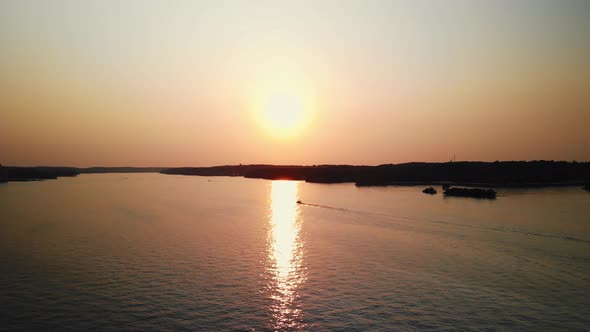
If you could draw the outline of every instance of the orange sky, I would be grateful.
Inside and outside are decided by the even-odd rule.
[[[0,162],[7,165],[132,166],[198,166],[245,163],[306,164],[375,164],[414,161],[448,161],[455,153],[457,160],[590,160],[590,4],[580,1],[420,1],[215,1],[209,2],[145,1],[22,1],[1,1],[0,7]],[[277,111],[282,117],[266,116]]]

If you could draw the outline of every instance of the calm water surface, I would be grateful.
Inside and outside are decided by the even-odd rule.
[[[491,201],[423,195],[420,187],[358,188],[350,184],[327,185],[221,177],[190,177],[153,174],[105,174],[38,182],[0,184],[0,330],[44,330],[139,331],[162,330],[316,331],[529,330],[588,330],[590,325],[590,195],[578,188],[519,190],[500,190],[501,198]]]

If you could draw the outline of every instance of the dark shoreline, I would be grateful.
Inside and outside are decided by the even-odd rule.
[[[585,186],[586,182],[584,181],[561,182],[549,183],[485,183],[481,182],[477,183],[465,182],[454,182],[450,181],[446,182],[439,182],[435,181],[433,182],[393,182],[385,184],[370,184],[372,185],[354,184],[358,187],[380,187],[395,186],[399,187],[408,186],[441,186],[446,185],[467,187],[480,188],[533,188],[556,187],[569,187],[576,186],[574,187]]]
[[[228,176],[274,180],[298,180],[314,183],[330,184],[335,183],[353,183],[359,187],[400,186],[439,186],[446,185],[472,187],[503,188],[527,188],[573,186],[583,187],[590,183],[590,162],[540,161],[506,161],[502,162],[466,162],[390,164],[375,166],[329,165],[299,166],[295,165],[287,166],[259,164],[249,165],[231,165],[207,167],[159,168],[153,167],[92,167],[86,168],[64,167],[28,167],[0,166],[0,182],[25,181],[35,181],[76,176],[80,174],[103,173],[155,173],[198,176]]]
[[[273,180],[298,180],[314,183],[354,183],[357,187],[384,186],[451,185],[455,186],[504,188],[525,188],[571,186],[583,186],[590,182],[590,162],[540,161],[505,161],[503,162],[459,162],[437,163],[409,163],[372,166],[330,165],[298,166],[251,165],[228,165],[224,166],[171,168],[162,171],[163,174],[189,175],[200,176],[237,176]]]
[[[35,181],[52,180],[61,177],[74,177],[80,174],[113,173],[144,173],[148,172],[155,173],[161,172],[164,168],[143,167],[93,167],[87,168],[65,167],[40,166],[32,167],[4,166],[0,166],[0,183],[13,182],[24,182]]]

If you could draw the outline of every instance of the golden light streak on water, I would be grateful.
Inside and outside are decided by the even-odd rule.
[[[268,243],[269,266],[267,267],[272,278],[270,285],[272,302],[271,309],[273,320],[270,325],[276,330],[299,330],[303,329],[302,312],[298,300],[299,296],[298,289],[306,279],[302,265],[303,261],[303,244],[300,236],[302,220],[299,213],[298,198],[298,182],[292,181],[273,181],[271,190]]]

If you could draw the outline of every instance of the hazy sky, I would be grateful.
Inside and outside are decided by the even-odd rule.
[[[458,160],[526,160],[533,159],[590,160],[590,1],[498,1],[249,1],[5,1],[0,1],[0,162],[7,165],[134,166],[178,166],[250,163],[312,164],[328,163],[375,164],[414,161],[448,161],[455,153]],[[305,121],[299,124],[295,134],[282,137],[260,118],[261,109],[278,88],[289,95],[282,108],[305,108]]]

